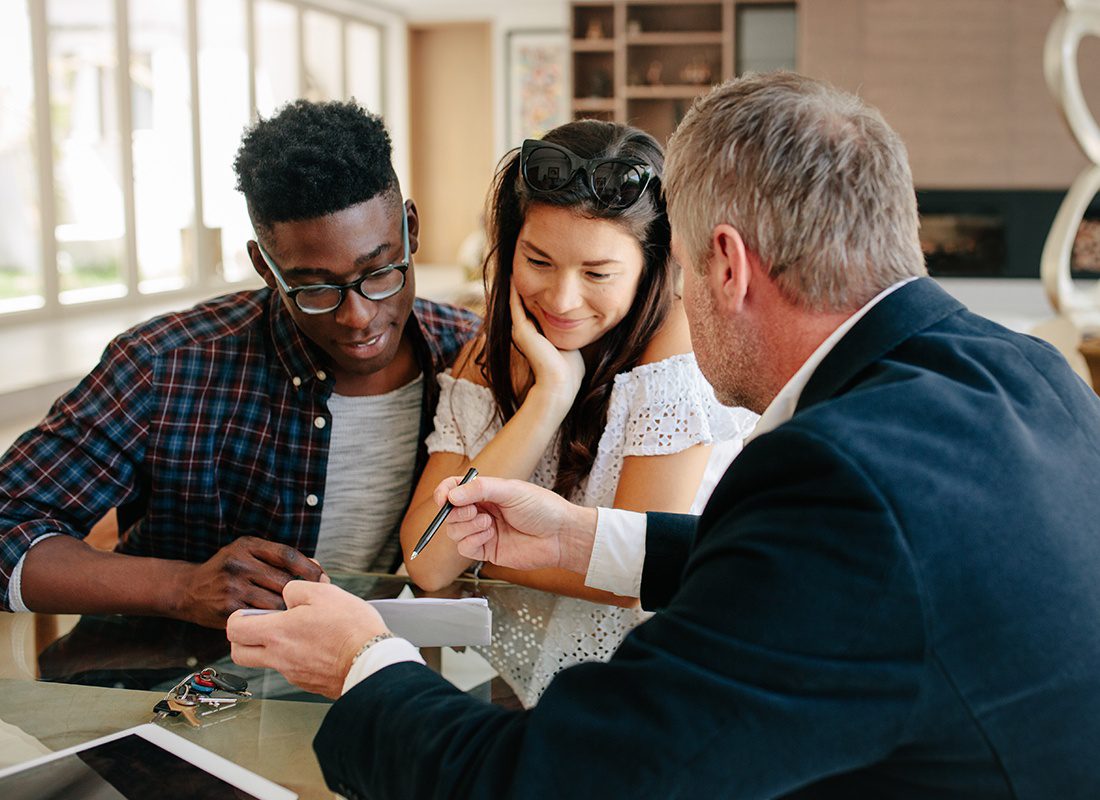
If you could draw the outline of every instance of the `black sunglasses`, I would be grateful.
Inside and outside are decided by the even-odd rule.
[[[620,209],[629,207],[641,197],[653,177],[653,169],[644,162],[620,158],[581,158],[562,146],[539,140],[524,140],[521,150],[521,171],[525,182],[535,193],[550,193],[566,187],[580,171],[587,179],[585,183],[595,199],[606,207]]]

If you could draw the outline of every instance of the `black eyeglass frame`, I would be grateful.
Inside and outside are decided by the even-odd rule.
[[[264,249],[257,234],[256,243],[262,258],[274,276],[279,286],[303,313],[314,315],[329,313],[338,309],[343,302],[348,291],[355,291],[361,296],[374,302],[379,302],[400,293],[407,285],[407,275],[411,262],[407,209],[402,203],[402,232],[404,255],[403,262],[393,263],[371,270],[352,282],[340,285],[332,284],[310,284],[291,288],[283,277],[273,258]],[[330,309],[316,309],[304,307],[297,297],[304,291],[335,290],[339,293],[339,299]],[[397,288],[383,293],[368,293],[362,290],[362,285],[367,279],[375,278],[394,270],[401,272],[402,279]]]
[[[603,157],[587,159],[578,156],[563,146],[542,140],[526,139],[522,144],[520,156],[521,173],[525,183],[535,194],[548,194],[559,191],[569,185],[576,177],[578,172],[583,172],[586,179],[585,184],[594,198],[608,208],[625,209],[637,202],[643,195],[654,178],[653,167],[640,160],[621,158],[609,158]],[[628,202],[618,204],[610,203],[600,196],[595,184],[595,169],[606,164],[619,164],[639,171],[642,179],[637,196]],[[554,188],[542,188],[535,185],[528,174],[528,159],[537,151],[544,148],[556,151],[568,158],[570,165],[570,172],[560,185]]]

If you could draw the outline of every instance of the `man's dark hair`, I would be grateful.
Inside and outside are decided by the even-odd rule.
[[[234,163],[238,188],[245,196],[253,223],[258,228],[269,228],[273,223],[321,217],[371,199],[396,187],[398,183],[391,161],[391,141],[381,118],[367,111],[355,101],[320,103],[298,100],[283,107],[273,117],[259,120],[245,132]]]

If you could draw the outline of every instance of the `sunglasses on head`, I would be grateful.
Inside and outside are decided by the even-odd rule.
[[[586,186],[596,200],[606,207],[620,209],[629,207],[641,197],[653,177],[652,167],[640,161],[621,158],[581,158],[562,146],[539,140],[524,140],[521,151],[521,172],[526,185],[536,193],[554,192],[567,186],[579,172],[584,174]]]

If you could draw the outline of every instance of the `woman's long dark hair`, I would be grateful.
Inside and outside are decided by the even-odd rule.
[[[643,249],[644,263],[636,295],[626,317],[586,350],[586,372],[574,402],[561,427],[559,464],[554,491],[568,497],[580,486],[590,472],[604,428],[615,376],[637,366],[646,347],[664,322],[671,306],[675,284],[670,251],[670,228],[660,188],[664,159],[660,145],[648,134],[631,126],[585,119],[560,126],[545,135],[544,140],[565,147],[582,158],[619,157],[641,161],[652,167],[655,176],[641,198],[626,209],[608,209],[595,200],[580,179],[575,179],[560,191],[532,194],[521,176],[519,151],[506,156],[495,177],[487,208],[489,250],[484,264],[487,305],[483,347],[476,361],[495,399],[502,424],[516,414],[519,402],[512,374],[512,324],[509,302],[515,247],[528,209],[536,203],[569,208],[588,218],[613,220],[634,236]]]

